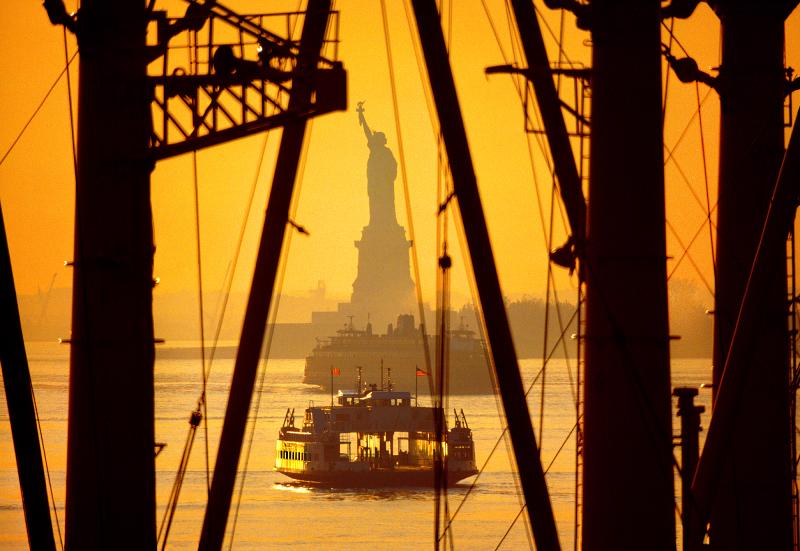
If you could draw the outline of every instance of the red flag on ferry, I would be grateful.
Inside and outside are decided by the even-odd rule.
[[[423,377],[428,375],[429,374],[425,371],[419,368],[416,368],[416,376],[419,377]]]
[[[334,376],[340,376],[340,369],[335,367],[332,367],[331,370],[331,375]]]

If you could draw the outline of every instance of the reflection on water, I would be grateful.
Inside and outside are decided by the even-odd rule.
[[[291,548],[295,549],[418,549],[431,545],[433,530],[433,493],[430,488],[334,489],[309,486],[274,472],[275,440],[287,409],[296,407],[296,415],[311,404],[330,404],[330,395],[302,382],[303,360],[271,360],[266,368],[257,421],[248,428],[248,441],[252,436],[252,449],[241,495],[237,490],[229,522],[228,539],[236,517],[233,549]],[[503,429],[494,396],[451,396],[449,407],[463,408],[474,434],[478,466],[487,465],[453,522],[455,549],[494,549],[519,512],[521,505],[507,445],[501,442],[491,459],[487,460]],[[547,478],[563,549],[572,549],[574,504],[574,435],[567,438],[576,420],[573,393],[566,363],[556,359],[548,370],[542,450],[542,464],[551,465]],[[156,461],[158,520],[162,517],[189,426],[189,414],[194,408],[202,387],[199,360],[162,360],[156,364],[156,440],[168,443]],[[30,363],[62,529],[65,482],[68,370],[67,349],[31,350]],[[170,537],[168,549],[196,549],[207,496],[205,439],[203,427],[198,432]],[[0,401],[0,549],[26,549],[25,529],[4,396]],[[208,386],[208,464],[213,468],[233,361],[221,359],[214,364]],[[686,384],[697,386],[710,378],[710,363],[705,360],[678,360],[673,375],[673,385]],[[529,548],[523,521],[518,521],[504,540],[503,549]],[[475,479],[471,478],[448,490],[450,511],[457,510]],[[541,360],[526,360],[522,364],[525,377],[529,381],[541,365]],[[539,387],[530,393],[530,411],[538,413]],[[710,394],[702,391],[699,402],[710,410]],[[348,387],[354,379],[342,374],[341,384]],[[420,405],[428,403],[420,395]],[[702,421],[707,426],[707,412]]]
[[[272,490],[314,494],[317,498],[333,500],[374,501],[411,500],[433,500],[433,488],[424,487],[386,488],[382,489],[376,488],[349,489],[345,488],[328,488],[295,481],[296,482],[282,482],[274,484]],[[449,496],[463,496],[469,488],[469,484],[462,484],[448,488]]]

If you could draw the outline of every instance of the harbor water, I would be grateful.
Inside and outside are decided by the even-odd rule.
[[[430,549],[434,535],[434,495],[432,489],[336,490],[307,487],[273,471],[276,437],[288,407],[300,416],[305,407],[330,403],[330,394],[302,382],[303,360],[272,359],[263,364],[254,398],[224,548],[243,549]],[[474,435],[478,467],[485,466],[478,478],[470,478],[448,491],[447,497],[454,549],[522,549],[530,547],[508,440],[503,437],[504,421],[499,396],[450,396],[448,407],[463,409]],[[541,379],[530,388],[529,406],[537,435],[543,423],[541,453],[563,549],[573,549],[575,500],[575,392],[576,362],[559,359],[549,361],[545,375],[544,416],[540,424]],[[156,361],[156,441],[168,444],[156,459],[158,512],[156,521],[160,524],[189,429],[188,419],[203,389],[200,358]],[[60,528],[64,530],[64,512],[68,391],[68,347],[47,343],[29,343],[29,359]],[[202,424],[198,431],[169,538],[168,549],[196,549],[207,497],[206,442],[212,471],[234,360],[214,360],[208,384],[208,441]],[[0,549],[27,549],[26,532],[4,395],[0,401]],[[710,381],[711,367],[708,359],[673,359],[672,386],[696,386]],[[521,360],[524,385],[528,387],[542,367],[542,360]],[[698,403],[707,407],[701,422],[707,428],[711,391],[701,390]],[[334,382],[339,388],[353,388],[356,374],[343,373]],[[420,405],[430,404],[420,384]],[[125,419],[119,419],[119,431],[125,431]],[[459,376],[456,366],[451,376]]]

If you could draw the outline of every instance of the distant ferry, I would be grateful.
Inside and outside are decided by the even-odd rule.
[[[317,340],[316,346],[306,359],[303,383],[319,385],[326,390],[331,390],[331,369],[336,368],[342,372],[353,373],[361,367],[366,380],[378,380],[383,378],[384,369],[391,370],[399,387],[410,388],[417,386],[416,375],[421,374],[426,375],[425,360],[422,335],[412,315],[400,315],[396,327],[389,326],[387,333],[382,335],[374,334],[370,324],[363,330],[356,329],[352,321],[334,336]],[[448,332],[448,343],[450,372],[448,390],[449,394],[489,394],[493,392],[492,380],[489,372],[485,345],[472,331],[463,325]],[[436,337],[428,335],[428,343],[432,362],[436,351]],[[427,381],[419,380],[419,387],[425,395],[428,390]]]
[[[379,389],[375,384],[366,389],[338,392],[334,406],[308,406],[301,426],[295,426],[294,409],[288,409],[276,443],[275,470],[291,478],[311,484],[333,487],[370,487],[431,486],[434,480],[434,461],[437,443],[434,427],[434,408],[412,405],[411,393],[392,390],[390,383],[388,389]],[[452,485],[477,473],[473,439],[463,411],[455,411],[454,426],[447,430],[442,445],[446,462],[447,484]]]

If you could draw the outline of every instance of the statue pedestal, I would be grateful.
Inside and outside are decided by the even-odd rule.
[[[414,284],[410,276],[409,257],[410,242],[406,239],[404,227],[393,221],[376,223],[371,223],[363,228],[361,240],[355,242],[355,246],[359,249],[358,274],[353,286],[353,292],[349,307],[350,313],[365,322],[368,314],[373,325],[381,334],[388,323],[395,323],[397,315],[415,312]]]

